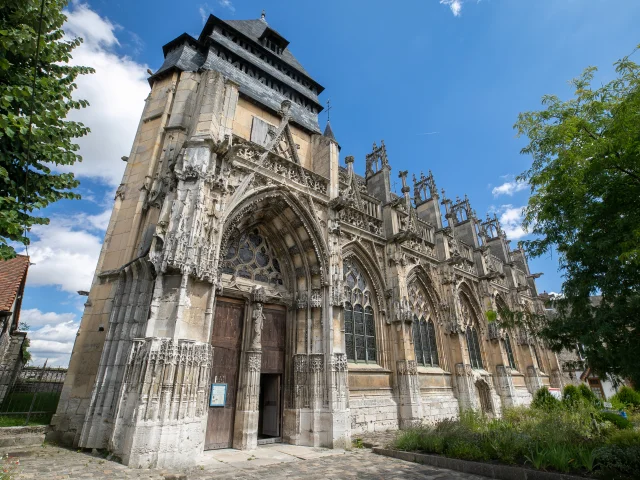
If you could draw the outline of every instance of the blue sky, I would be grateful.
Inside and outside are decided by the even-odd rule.
[[[357,171],[364,172],[364,157],[374,141],[385,140],[395,180],[399,170],[433,171],[438,186],[453,198],[467,194],[479,216],[496,211],[512,238],[526,238],[519,225],[521,207],[527,203],[528,186],[515,184],[513,177],[527,168],[531,159],[518,154],[526,139],[517,139],[512,128],[520,111],[539,109],[542,95],[552,93],[567,99],[572,93],[567,82],[589,65],[599,66],[598,83],[613,78],[613,61],[632,52],[640,40],[634,19],[640,18],[639,0],[408,0],[398,2],[329,0],[323,2],[230,0],[187,1],[163,0],[126,2],[111,0],[69,4],[67,33],[85,38],[73,61],[96,68],[96,75],[79,80],[78,96],[90,100],[91,107],[73,116],[91,126],[93,133],[79,141],[85,161],[71,169],[80,177],[82,201],[63,201],[46,210],[53,222],[32,232],[32,262],[23,307],[23,320],[30,322],[34,363],[66,364],[78,328],[84,299],[74,292],[89,289],[114,196],[125,165],[119,157],[128,155],[148,88],[146,69],[156,70],[162,63],[162,46],[185,31],[197,37],[209,12],[226,19],[257,19],[264,7],[268,23],[291,42],[289,47],[310,74],[326,88],[321,102],[331,99],[331,125],[342,148],[341,157],[355,155]],[[562,280],[554,257],[530,260],[531,270],[545,273],[538,281],[539,291],[560,291]],[[322,127],[327,120],[324,111],[320,116]]]

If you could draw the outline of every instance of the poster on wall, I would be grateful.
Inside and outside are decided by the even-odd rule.
[[[210,399],[209,407],[224,407],[226,402],[227,384],[211,384]]]

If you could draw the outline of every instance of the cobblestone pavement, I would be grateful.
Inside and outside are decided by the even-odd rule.
[[[155,469],[131,469],[118,463],[85,453],[53,446],[3,449],[0,453],[19,458],[20,462],[15,479],[94,479],[99,480],[124,479],[163,480],[256,479],[265,480],[289,478],[302,478],[306,480],[327,479],[362,479],[483,480],[487,478],[408,462],[374,454],[368,448],[356,448],[349,452],[285,445],[270,445],[248,452],[230,450],[203,457],[201,465],[188,471],[171,471]]]

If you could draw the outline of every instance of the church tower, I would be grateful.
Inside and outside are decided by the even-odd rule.
[[[292,55],[288,41],[267,23],[264,13],[259,20],[223,20],[211,15],[197,40],[185,33],[164,46],[164,65],[148,79],[151,88],[116,199],[50,436],[74,447],[108,449],[132,467],[174,467],[195,465],[202,450],[220,448],[250,449],[271,442],[350,449],[352,434],[409,427],[419,422],[455,417],[461,408],[473,408],[498,417],[503,406],[527,404],[540,385],[562,386],[556,357],[525,331],[507,332],[487,322],[488,311],[505,309],[541,312],[542,306],[523,251],[511,251],[497,219],[480,223],[467,198],[453,202],[438,193],[432,173],[408,186],[408,171],[401,171],[402,197],[391,190],[392,165],[383,140],[365,157],[365,177],[356,174],[352,155],[339,164],[340,147],[329,121],[322,131],[318,123],[321,87]]]

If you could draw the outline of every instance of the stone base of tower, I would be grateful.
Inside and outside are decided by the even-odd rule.
[[[195,465],[199,453],[203,451],[207,418],[207,400],[211,352],[210,344],[187,340],[152,337],[144,339],[134,339],[119,397],[110,400],[112,404],[110,420],[95,414],[97,405],[92,405],[87,415],[78,444],[82,448],[107,448],[122,459],[124,464],[136,468],[186,467]],[[100,386],[96,385],[93,396],[93,403],[100,397]]]

